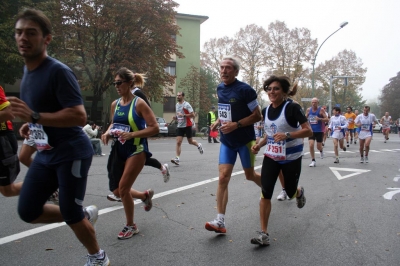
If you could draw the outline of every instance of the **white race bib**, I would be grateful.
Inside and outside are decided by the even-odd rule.
[[[130,132],[130,126],[128,125],[116,123],[113,123],[113,125],[111,129],[110,130],[110,134],[114,136],[115,137],[117,137],[119,141],[123,144],[127,141],[125,140],[120,138],[119,135],[123,132]]]
[[[318,116],[309,116],[309,120],[310,124],[318,124],[317,117]]]
[[[265,155],[270,158],[276,161],[279,161],[286,160],[286,142],[285,140],[277,142],[275,142],[273,137],[268,136],[267,139],[266,148],[264,152]]]
[[[369,131],[370,129],[370,124],[362,124],[361,126],[361,130],[365,131]]]
[[[231,106],[230,104],[226,104],[218,103],[218,118],[220,119],[221,123],[227,122],[231,122],[232,121]]]
[[[30,134],[30,138],[33,139],[36,145],[36,149],[39,151],[48,150],[54,149],[48,143],[48,137],[41,124],[37,124],[29,123]]]

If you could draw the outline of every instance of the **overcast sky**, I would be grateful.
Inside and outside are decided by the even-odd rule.
[[[318,46],[332,33],[339,28],[342,22],[347,21],[349,24],[329,38],[323,45],[318,54],[316,61],[316,66],[323,62],[332,58],[345,49],[354,51],[363,63],[363,67],[367,67],[366,80],[363,86],[362,95],[364,99],[371,100],[376,99],[384,85],[389,84],[389,79],[395,76],[400,69],[400,0],[281,0],[277,1],[255,0],[176,0],[180,5],[176,11],[180,13],[208,16],[208,20],[201,25],[201,46],[211,38],[220,38],[224,36],[233,37],[238,30],[250,24],[262,26],[267,30],[270,23],[277,20],[284,21],[289,29],[298,28],[308,28],[311,32],[311,37],[318,39]]]

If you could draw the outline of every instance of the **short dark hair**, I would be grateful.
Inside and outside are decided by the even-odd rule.
[[[346,107],[352,111],[353,110],[351,106]]]
[[[185,94],[184,92],[179,92],[177,93],[181,93],[181,94],[184,98]]]
[[[20,20],[29,20],[34,22],[38,24],[41,29],[43,36],[44,37],[50,34],[52,34],[52,27],[51,23],[49,19],[42,11],[34,9],[24,9],[24,10],[20,12],[17,16],[15,20],[15,24]]]
[[[281,86],[284,93],[288,94],[290,96],[294,96],[297,92],[297,82],[293,87],[291,91],[290,88],[291,85],[289,77],[285,76],[277,76],[273,75],[268,78],[268,79],[264,81],[263,86],[264,90],[266,90],[268,86],[274,82],[278,82]]]
[[[94,122],[89,120],[88,123],[91,127],[92,126],[95,124]]]
[[[337,110],[335,111],[341,112],[341,108],[337,106],[336,105],[333,109],[333,110]]]

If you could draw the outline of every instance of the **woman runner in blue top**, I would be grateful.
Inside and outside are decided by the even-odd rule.
[[[126,239],[131,237],[139,232],[134,222],[134,204],[131,198],[140,198],[145,204],[145,210],[149,211],[152,206],[151,199],[154,193],[151,189],[141,192],[132,189],[132,186],[145,164],[146,158],[151,157],[151,153],[149,152],[146,138],[159,133],[159,128],[152,110],[145,101],[131,93],[131,83],[134,81],[127,78],[128,73],[128,69],[120,69],[116,74],[114,84],[118,93],[121,97],[111,104],[111,118],[112,122],[107,130],[102,136],[103,143],[107,144],[110,139],[115,138],[110,156],[114,156],[114,160],[115,164],[113,169],[109,169],[110,183],[113,179],[116,184],[120,184],[113,190],[114,195],[120,197],[123,203],[126,217],[126,225],[118,235],[118,239]]]

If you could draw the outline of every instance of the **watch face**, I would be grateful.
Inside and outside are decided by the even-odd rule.
[[[33,111],[32,116],[34,119],[39,119],[40,117],[39,113],[35,112],[34,113]]]

